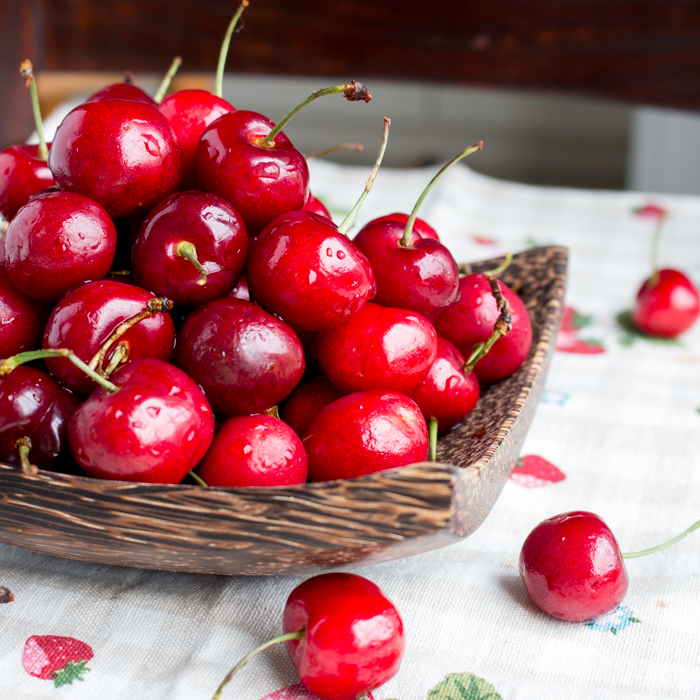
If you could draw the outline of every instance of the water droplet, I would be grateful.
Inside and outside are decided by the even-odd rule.
[[[332,257],[333,256],[333,252],[331,248],[330,247],[326,249],[326,254],[328,257]]]

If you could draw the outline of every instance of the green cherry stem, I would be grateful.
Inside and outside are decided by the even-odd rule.
[[[399,244],[405,247],[409,246],[411,242],[411,236],[414,224],[419,210],[423,202],[435,184],[445,172],[462,159],[478,150],[483,150],[483,142],[480,141],[463,150],[446,163],[432,179],[425,188],[418,199],[407,221],[402,238]]]
[[[198,260],[196,248],[190,241],[180,241],[177,245],[175,251],[178,256],[189,261],[201,275],[195,284],[203,287],[207,282],[208,276],[205,269]]]
[[[67,359],[80,369],[95,382],[112,393],[115,393],[121,389],[99,374],[76,355],[72,350],[66,349],[49,349],[43,350],[28,351],[0,361],[0,376],[4,376],[10,373],[19,365],[41,359],[52,357],[62,357]]]
[[[119,365],[124,364],[128,361],[130,354],[130,346],[125,342],[120,342],[117,346],[111,358],[107,367],[103,372],[105,377],[109,378],[112,373]]]
[[[176,56],[173,60],[169,68],[155,93],[154,100],[157,104],[160,104],[165,96],[172,80],[182,63],[182,59],[180,56]]]
[[[378,172],[386,149],[391,121],[388,117],[384,117],[384,124],[382,140],[374,167],[367,181],[364,189],[358,200],[352,209],[338,227],[338,233],[346,234],[363,203],[372,187],[375,178]]]
[[[212,698],[212,700],[219,700],[224,687],[228,684],[234,675],[250,661],[250,659],[259,653],[274,645],[292,640],[298,640],[303,638],[305,634],[305,627],[300,630],[280,635],[270,640],[259,646],[244,657],[229,673],[222,682]]]
[[[39,140],[39,157],[45,161],[48,159],[48,150],[43,127],[43,122],[41,114],[38,95],[35,78],[31,61],[25,59],[20,66],[20,74],[25,80],[26,86],[30,88],[34,118]]]
[[[191,469],[188,473],[191,477],[199,486],[207,488],[208,486],[204,480],[200,477],[192,470]]]
[[[506,252],[504,260],[502,264],[497,267],[491,270],[484,272],[485,276],[497,277],[503,273],[510,265],[512,261],[513,257],[512,252]]]
[[[38,467],[30,462],[29,457],[29,453],[32,448],[32,443],[30,438],[26,436],[22,436],[15,441],[15,446],[18,451],[20,459],[21,468],[24,474],[31,476],[35,476],[38,472]]]
[[[350,101],[360,101],[369,102],[371,99],[371,95],[365,86],[357,81],[352,80],[351,83],[332,86],[317,90],[300,102],[281,119],[265,138],[261,139],[258,143],[261,147],[274,147],[274,139],[292,118],[296,114],[308,104],[318,98],[326,95],[342,93]]]
[[[438,428],[438,420],[433,417],[428,422],[429,446],[429,461],[436,461]]]
[[[313,159],[339,151],[346,150],[354,150],[360,152],[364,150],[363,144],[355,143],[341,143],[320,150],[304,157],[307,161]]]
[[[676,543],[700,527],[700,521],[697,521],[682,533],[671,539],[661,544],[646,550],[630,553],[622,553],[623,559],[635,558],[651,554],[666,548]]]
[[[652,239],[652,250],[651,254],[652,272],[653,270],[650,280],[650,286],[653,288],[659,283],[659,251],[661,235],[667,215],[665,211],[658,216],[656,225]]]
[[[242,0],[238,9],[228,26],[220,51],[216,74],[214,95],[223,99],[223,80],[225,67],[231,38],[237,24],[243,12],[249,4],[248,0]]]

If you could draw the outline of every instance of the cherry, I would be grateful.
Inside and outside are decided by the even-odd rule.
[[[403,623],[397,609],[378,587],[363,577],[346,573],[330,573],[311,577],[293,590],[286,602],[283,619],[284,634],[262,645],[249,654],[231,671],[213,696],[213,700],[218,700],[226,684],[254,655],[277,643],[285,642],[291,659],[304,686],[310,691],[325,700],[366,700],[368,694],[388,681],[398,672],[405,645]]]
[[[300,439],[292,429],[278,418],[264,414],[229,418],[219,429],[209,450],[197,471],[198,476],[209,486],[242,487],[262,486],[263,487],[306,483],[308,471],[307,457]]]
[[[172,195],[156,207],[144,221],[131,253],[133,275],[139,285],[159,296],[165,296],[173,300],[176,305],[194,307],[229,294],[237,283],[245,265],[248,248],[248,238],[243,220],[238,213],[226,200],[211,194],[191,191]]]
[[[56,181],[63,189],[80,193],[97,201],[114,218],[124,217],[140,209],[149,209],[176,190],[182,171],[180,154],[174,133],[168,122],[154,106],[131,100],[105,98],[78,106],[69,113],[57,129],[49,156],[48,165]]]
[[[319,375],[301,385],[294,390],[286,401],[281,413],[282,420],[290,426],[298,436],[302,436],[314,418],[324,407],[343,396],[342,392],[331,385],[325,377]]]
[[[368,391],[354,393],[339,399],[322,409],[310,424],[303,438],[309,461],[309,480],[313,482],[349,478],[419,462],[425,461],[428,455],[428,432],[426,422],[419,408],[413,400],[400,393],[387,391]]]
[[[231,298],[235,298],[247,301],[250,301],[250,294],[247,281],[245,274],[242,274],[239,279],[236,285],[233,289],[228,296]]]
[[[0,213],[8,220],[12,220],[20,208],[25,205],[31,196],[54,184],[54,179],[48,167],[46,160],[39,157],[39,145],[19,145],[8,147],[0,153]]]
[[[89,198],[79,194],[61,191],[35,196],[17,214],[8,227],[4,241],[6,271],[18,289],[31,298],[44,302],[58,302],[65,294],[88,281],[100,279],[110,271],[116,250],[117,234],[111,218],[101,206]]]
[[[318,199],[309,191],[307,199],[302,209],[304,211],[309,211],[327,219],[332,220],[332,217],[330,213],[323,203]]]
[[[413,236],[414,240],[427,239],[432,239],[439,241],[439,236],[436,230],[424,220],[416,216],[413,225]],[[405,227],[411,215],[403,213],[391,213],[371,220],[375,222],[387,221],[400,223]]]
[[[44,349],[74,348],[77,355],[86,362],[90,362],[102,346],[122,323],[146,310],[153,296],[144,290],[132,285],[110,280],[104,280],[85,284],[65,296],[53,310],[45,329],[43,343]],[[126,331],[119,339],[119,344],[127,346],[129,360],[148,358],[168,360],[172,352],[175,336],[174,323],[168,313],[157,313],[140,321]],[[94,382],[66,359],[59,357],[50,357],[45,361],[49,371],[64,386],[82,396],[90,394],[95,387]],[[104,355],[98,368],[103,371],[112,359],[118,346],[114,344]]]
[[[23,351],[38,348],[41,344],[42,332],[50,312],[50,307],[27,297],[16,288],[3,268],[0,272],[0,357],[8,357]]]
[[[632,314],[633,323],[641,330],[650,335],[665,338],[673,338],[689,329],[695,322],[700,314],[700,297],[695,286],[689,278],[677,270],[665,268],[657,271],[650,279],[646,280],[638,292]]]
[[[188,316],[178,333],[174,361],[202,387],[215,412],[228,416],[243,415],[265,411],[286,398],[298,384],[304,372],[305,364],[302,346],[297,336],[289,326],[252,303],[237,299],[225,298],[210,302],[198,308]]]
[[[408,394],[416,391],[425,378],[437,355],[437,336],[434,328],[426,318],[413,311],[383,307],[373,303],[368,303],[339,327],[320,333],[317,340],[318,359],[324,374],[333,385],[346,393],[374,389],[386,389]]]
[[[512,324],[510,332],[496,341],[489,353],[477,363],[474,370],[480,382],[494,382],[509,376],[519,368],[528,354],[532,340],[532,328],[528,312],[521,299],[504,284],[484,274],[474,273],[460,279],[460,297],[442,316],[436,326],[438,334],[451,342],[466,356],[470,355],[476,345],[486,342],[494,332],[494,327],[501,312],[501,302],[496,298],[501,295],[509,305]]]
[[[122,82],[109,85],[101,89],[89,97],[87,101],[98,101],[104,99],[123,99],[142,102],[152,106],[156,105],[155,100],[142,89],[133,84],[133,77],[131,73],[127,72]]]

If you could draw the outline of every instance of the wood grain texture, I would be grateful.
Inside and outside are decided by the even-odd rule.
[[[104,481],[78,476],[42,471],[35,477],[25,475],[15,467],[0,464],[0,542],[47,554],[96,562],[156,569],[208,573],[260,575],[285,574],[313,574],[330,568],[351,567],[404,557],[449,544],[470,534],[484,521],[514,466],[541,393],[562,312],[567,260],[566,249],[550,246],[519,253],[503,276],[505,282],[517,287],[532,317],[534,343],[521,370],[509,378],[485,388],[478,406],[461,427],[439,441],[437,463],[422,463],[349,480],[271,488],[229,489],[179,485],[152,485]],[[475,270],[492,268],[498,260],[472,265]]]

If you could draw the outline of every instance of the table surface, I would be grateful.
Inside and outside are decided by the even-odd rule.
[[[700,683],[700,595],[700,532],[660,554],[628,561],[630,588],[618,611],[592,624],[566,623],[546,616],[530,603],[516,569],[520,548],[529,531],[544,518],[570,510],[590,510],[605,518],[625,551],[641,550],[670,538],[700,518],[700,324],[676,342],[655,342],[633,335],[618,324],[617,315],[630,307],[636,289],[649,270],[649,249],[655,218],[636,210],[651,203],[669,211],[661,251],[662,263],[683,268],[700,282],[700,198],[542,188],[497,181],[478,175],[461,164],[452,169],[426,201],[421,215],[433,224],[459,261],[477,260],[539,244],[555,243],[570,247],[571,262],[567,304],[577,312],[569,330],[561,334],[544,395],[526,441],[522,460],[483,526],[472,537],[450,547],[397,562],[367,567],[358,571],[379,585],[401,610],[407,633],[407,651],[399,675],[374,693],[376,700],[423,700],[440,684],[429,700],[493,699],[516,700],[698,698]],[[255,646],[279,633],[284,600],[301,579],[297,577],[243,578],[164,573],[71,562],[0,545],[0,585],[10,589],[15,601],[0,606],[0,696],[5,700],[82,699],[207,700],[232,665]],[[22,665],[24,644],[35,634],[71,637],[87,644],[93,652],[84,681],[56,689],[51,681],[32,677]],[[311,697],[302,690],[284,649],[277,646],[250,663],[223,696],[240,700],[301,700]],[[393,211],[408,211],[436,167],[410,171],[382,170],[357,222]],[[348,211],[361,190],[369,170],[312,161],[312,188],[338,218]]]

